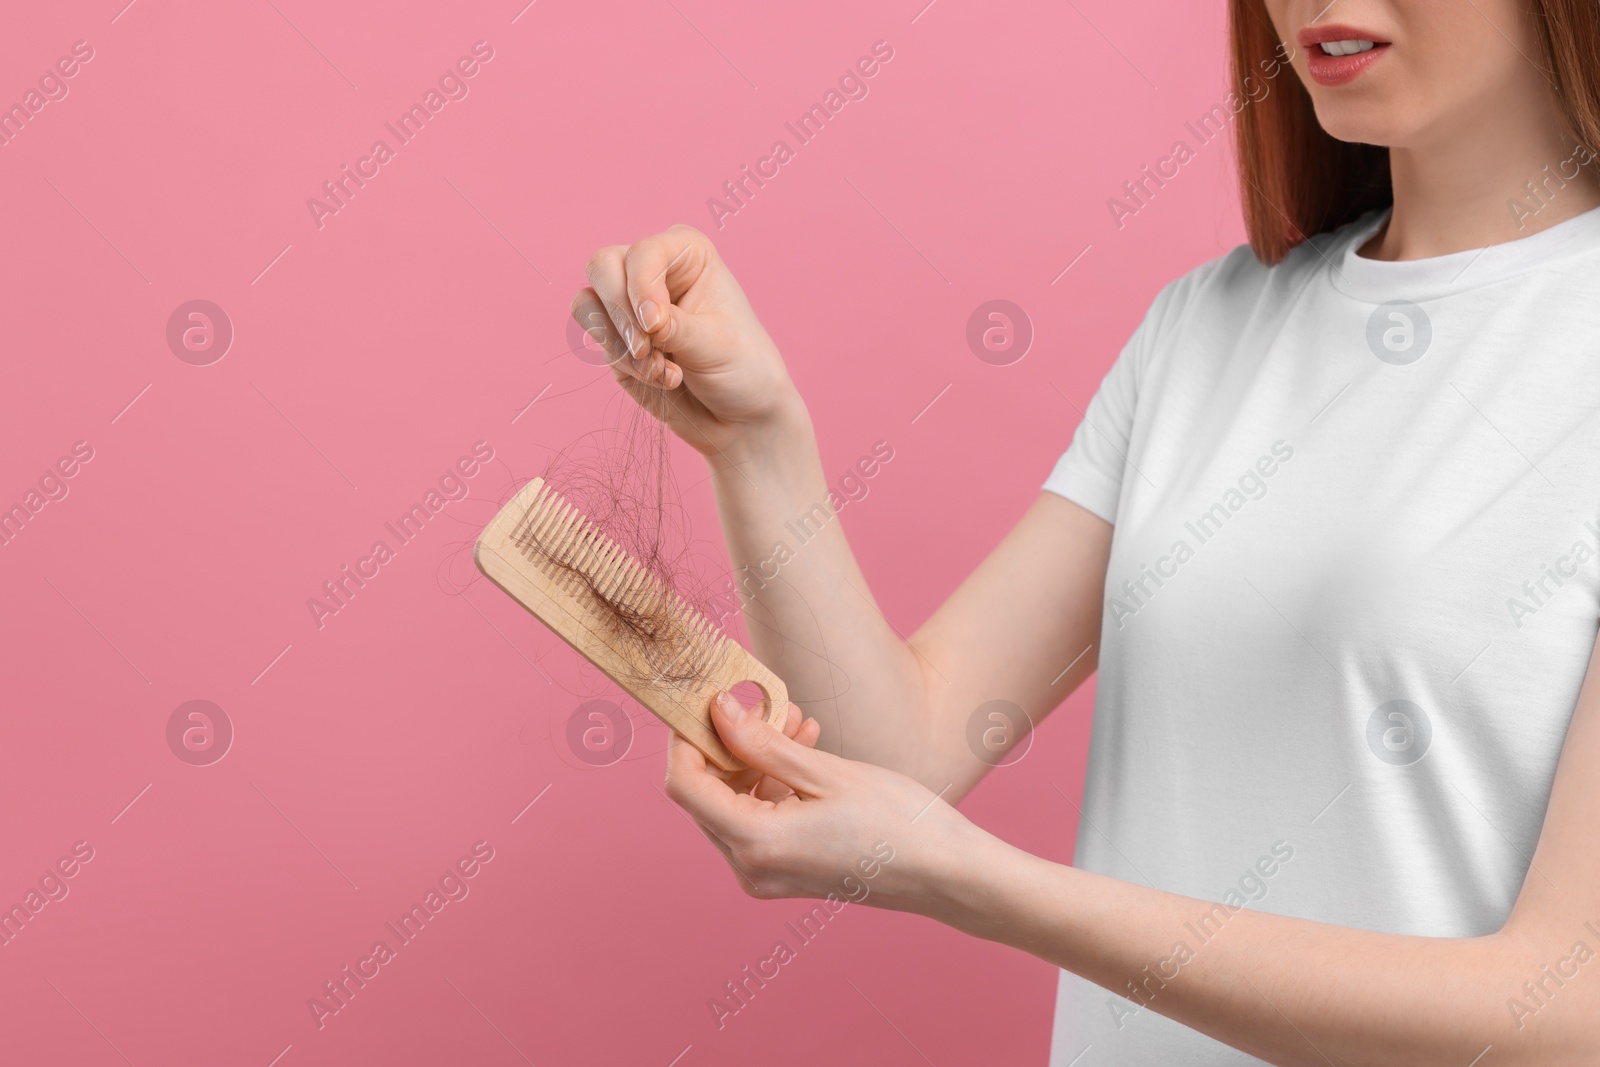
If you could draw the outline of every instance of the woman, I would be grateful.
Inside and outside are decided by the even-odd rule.
[[[873,604],[838,523],[831,523],[745,605],[755,649],[816,717],[777,732],[726,699],[714,711],[720,734],[763,778],[717,776],[687,743],[669,753],[669,794],[695,817],[756,897],[827,895],[882,843],[894,858],[873,868],[869,903],[917,912],[1061,966],[1053,1064],[1589,1064],[1600,1058],[1600,673],[1592,669],[1600,607],[1600,351],[1600,192],[1588,147],[1600,141],[1600,13],[1579,0],[1234,0],[1232,34],[1241,172],[1251,243],[1167,286],[1109,373],[1037,502],[1000,545],[908,641],[896,635]],[[684,227],[594,256],[575,311],[583,322],[597,299],[619,338],[618,379],[637,399],[667,389],[670,426],[709,460],[733,564],[752,567],[827,490],[805,409],[776,350],[708,241]],[[996,761],[968,739],[974,711],[1007,700],[1036,722],[1098,668],[1100,676],[1075,866],[1030,857],[973,826],[951,807]]]

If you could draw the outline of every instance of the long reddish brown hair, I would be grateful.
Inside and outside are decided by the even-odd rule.
[[[1331,229],[1392,203],[1388,148],[1337,140],[1320,128],[1310,96],[1289,67],[1262,0],[1230,0],[1232,81],[1239,100],[1255,100],[1239,112],[1235,131],[1241,195],[1251,246],[1261,261],[1274,264],[1309,236]],[[1536,25],[1541,68],[1550,81],[1572,136],[1592,151],[1600,151],[1600,6],[1593,0],[1527,0]],[[1263,94],[1263,81],[1272,81]]]

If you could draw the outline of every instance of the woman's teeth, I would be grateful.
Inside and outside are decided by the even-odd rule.
[[[1356,54],[1370,50],[1375,46],[1375,42],[1370,40],[1343,40],[1323,42],[1320,46],[1324,54],[1330,56],[1340,56]]]

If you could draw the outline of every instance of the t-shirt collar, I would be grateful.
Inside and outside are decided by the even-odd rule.
[[[1348,295],[1377,302],[1393,299],[1428,300],[1481,286],[1586,250],[1600,250],[1600,208],[1596,208],[1529,236],[1482,248],[1417,260],[1387,261],[1362,257],[1357,252],[1389,217],[1390,209],[1372,212],[1316,241],[1331,271],[1334,286]]]

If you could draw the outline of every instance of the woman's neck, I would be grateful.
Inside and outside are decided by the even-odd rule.
[[[1390,148],[1394,209],[1386,224],[1361,249],[1362,256],[1383,261],[1430,258],[1521,239],[1600,206],[1600,180],[1584,162],[1595,159],[1600,146],[1584,145],[1565,129],[1553,106],[1530,107],[1528,102],[1507,101],[1500,107],[1465,118],[1458,129],[1436,137],[1426,144]]]

